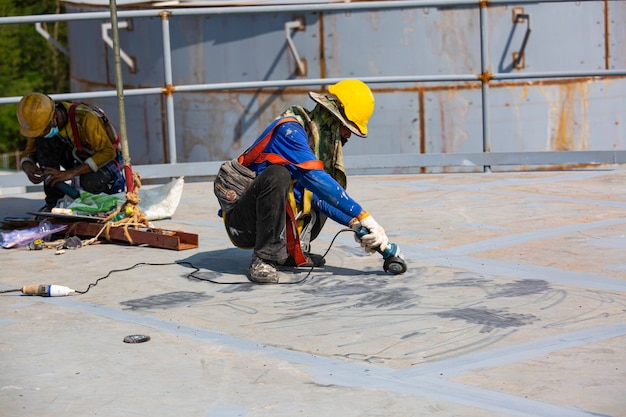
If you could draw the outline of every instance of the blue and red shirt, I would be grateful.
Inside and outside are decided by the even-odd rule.
[[[350,221],[361,213],[362,207],[348,195],[345,189],[329,174],[322,169],[305,169],[296,165],[318,159],[309,145],[307,134],[302,126],[296,122],[285,122],[275,128],[277,121],[270,125],[254,143],[251,148],[265,137],[267,133],[274,129],[272,136],[263,152],[269,154],[275,154],[287,160],[291,164],[283,164],[289,171],[295,181],[294,190],[296,202],[301,203],[304,187],[313,193],[313,206],[328,217],[341,224],[347,226]],[[259,174],[272,162],[264,161],[259,163],[251,163],[247,167]]]

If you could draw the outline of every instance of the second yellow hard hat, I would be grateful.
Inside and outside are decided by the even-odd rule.
[[[38,137],[43,133],[53,118],[55,105],[53,100],[49,96],[39,93],[31,93],[23,96],[18,105],[16,113],[21,133],[26,137]]]

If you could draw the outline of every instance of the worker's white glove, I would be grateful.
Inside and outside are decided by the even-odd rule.
[[[367,249],[365,244],[359,237],[357,233],[357,232],[362,226],[358,219],[357,218],[353,218],[351,222],[349,224],[350,228],[355,232],[353,236],[356,243],[363,247],[366,252],[371,253],[376,251],[374,250],[369,250]]]
[[[365,227],[369,232],[369,233],[360,238],[360,240],[355,232],[355,240],[363,247],[366,252],[371,253],[375,252],[377,248],[384,251],[389,241],[384,230],[374,219],[369,213],[363,211],[355,221],[351,222],[350,226],[356,233],[361,227]]]

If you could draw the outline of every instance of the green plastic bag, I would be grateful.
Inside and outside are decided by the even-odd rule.
[[[125,201],[125,198],[118,195],[109,195],[104,193],[94,194],[81,190],[80,197],[74,200],[68,207],[78,214],[82,214],[91,215],[99,213],[108,213],[114,210]]]

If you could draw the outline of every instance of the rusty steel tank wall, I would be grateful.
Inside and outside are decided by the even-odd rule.
[[[481,74],[479,4],[442,7],[415,7],[386,10],[358,10],[223,14],[200,16],[170,16],[173,85],[245,82],[307,78],[363,78],[379,76]],[[366,141],[354,140],[344,149],[347,156],[363,155],[495,152],[534,152],[564,150],[612,150],[625,148],[624,108],[626,85],[624,78],[599,80],[584,77],[563,79],[493,80],[490,86],[491,135],[486,145],[482,133],[481,85],[479,81],[411,82],[371,84],[376,100],[376,110],[370,122],[370,136]],[[626,67],[624,25],[626,10],[625,2],[592,1],[488,6],[486,23],[487,67],[495,74],[552,71],[585,71]],[[310,109],[313,103],[306,95],[307,91],[323,89],[322,85],[304,88],[250,89],[174,93],[177,163],[224,160],[236,156],[284,109],[293,103]],[[112,51],[101,40],[101,26],[89,20],[69,23],[73,91],[89,91],[114,86]],[[160,18],[129,18],[127,28],[120,29],[120,44],[136,65],[134,69],[124,65],[124,88],[161,86],[164,78]],[[156,95],[126,98],[131,155],[136,164],[168,163],[163,98]],[[298,67],[285,39],[285,23],[298,21],[301,25],[290,34],[307,73],[298,75]],[[94,10],[77,4],[67,4],[68,12]],[[475,171],[483,167],[470,166],[449,169]],[[102,106],[114,107],[113,99],[102,99]],[[411,169],[401,168],[394,172],[406,172]]]
[[[119,34],[123,63],[124,102],[132,164],[143,166],[142,176],[214,175],[220,162],[238,155],[288,105],[314,106],[306,92],[319,91],[342,78],[360,77],[372,87],[376,98],[376,110],[370,121],[369,139],[353,138],[345,149],[346,166],[350,173],[393,173],[527,169],[577,165],[625,163],[626,27],[626,1],[547,1],[408,0],[400,1],[256,6],[165,9],[154,9],[146,5],[118,8]],[[0,16],[0,24],[60,20],[68,22],[72,93],[52,95],[56,99],[85,99],[102,106],[117,123],[114,59],[110,41],[110,16],[107,8],[67,1],[66,14],[16,18]],[[0,103],[16,103],[20,97],[0,98]]]

